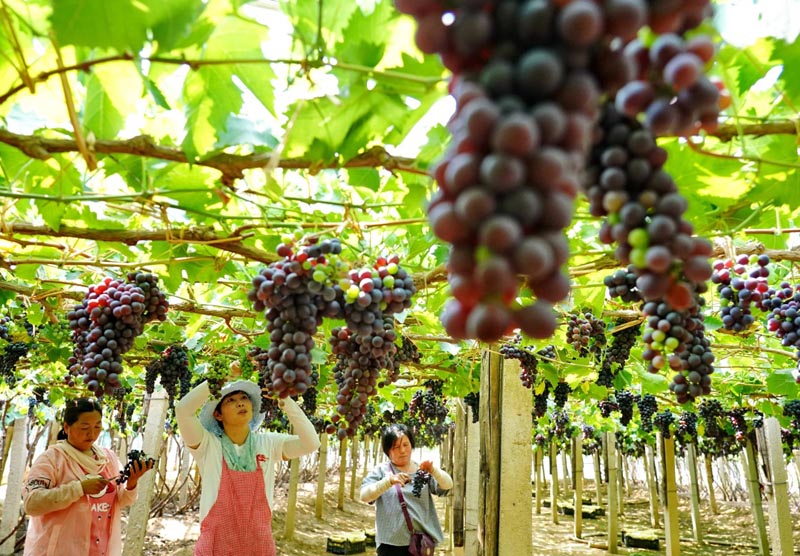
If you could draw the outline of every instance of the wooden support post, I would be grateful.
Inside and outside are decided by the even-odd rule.
[[[665,504],[665,522],[666,556],[680,556],[680,536],[678,517],[678,506],[677,487],[675,477],[674,437],[666,438],[659,432],[660,455],[662,475],[662,498]]]
[[[466,424],[467,415],[466,404],[459,398],[455,403],[455,425],[453,445],[453,462],[452,475],[454,482],[452,493],[453,498],[451,548],[464,547],[464,508],[466,484],[466,447],[467,443]]]
[[[535,482],[535,494],[536,498],[535,511],[537,515],[541,514],[543,488],[543,445],[536,444],[534,450]]]
[[[703,538],[701,522],[699,486],[698,482],[696,448],[693,443],[689,443],[687,447],[687,465],[689,472],[690,479],[691,505],[692,529],[693,529],[694,540],[699,543],[703,543]]]
[[[299,471],[300,458],[293,458],[290,462],[290,475],[287,504],[285,518],[285,522],[283,540],[294,540],[296,511],[297,507],[297,494]]]
[[[571,489],[572,480],[571,479],[571,470],[568,465],[567,448],[565,447],[561,452],[561,460],[563,472],[563,494],[566,498],[568,496]]]
[[[746,440],[745,446],[741,453],[742,463],[744,469],[747,477],[746,483],[750,500],[751,510],[754,517],[754,524],[755,524],[760,556],[769,556],[769,545],[766,528],[762,499],[759,482],[755,455],[755,451],[750,440]]]
[[[478,534],[479,506],[481,477],[480,472],[480,432],[481,426],[477,423],[473,423],[472,412],[471,408],[466,407],[465,423],[467,436],[466,451],[466,484],[464,502],[464,556],[480,556],[482,548]]]
[[[140,478],[138,485],[138,496],[136,501],[129,510],[127,526],[124,536],[123,556],[138,556],[142,554],[152,500],[155,493],[154,487],[156,478],[155,470],[151,470]],[[167,415],[168,401],[166,393],[160,388],[150,396],[142,446],[142,450],[147,454],[160,454],[164,441],[164,423]]]
[[[617,451],[617,480],[616,484],[618,489],[617,503],[618,509],[618,515],[620,516],[624,515],[624,504],[625,482],[624,466],[623,465],[624,459],[621,451]]]
[[[318,436],[320,437],[319,458],[317,484],[317,488],[315,504],[315,516],[319,519],[323,519],[323,512],[325,497],[325,485],[327,477],[328,436],[324,431]]]
[[[599,448],[594,450],[593,456],[594,478],[596,494],[596,506],[603,506],[603,501],[601,488],[602,478],[602,473],[600,465],[600,455]]]
[[[192,464],[192,460],[190,452],[181,439],[180,444],[179,442],[181,457],[178,478],[179,491],[178,496],[178,505],[181,509],[187,504],[189,496],[189,487],[191,483],[189,479],[189,472]],[[124,437],[122,439],[124,442]]]
[[[644,464],[649,495],[649,499],[651,522],[651,527],[655,529],[660,528],[659,519],[658,503],[659,497],[658,498],[657,478],[655,472],[655,460],[653,447],[647,443],[645,450],[645,460]]]
[[[7,479],[7,486],[0,525],[0,539],[9,537],[0,547],[0,554],[7,556],[14,554],[16,535],[11,533],[17,526],[20,516],[20,512],[24,474],[28,457],[27,438],[27,414],[14,420],[12,438],[8,458],[9,469]]]
[[[371,440],[370,436],[365,434],[363,441],[364,446],[363,451],[364,455],[364,459],[362,471],[362,480],[367,475],[369,471],[368,467],[370,456]]]
[[[573,477],[575,482],[574,497],[574,534],[576,538],[582,538],[582,532],[583,474],[583,461],[582,444],[583,436],[579,433],[573,440],[573,450],[574,458]]]
[[[481,464],[483,484],[481,489],[479,535],[482,539],[482,556],[498,556],[512,554],[516,556],[532,556],[532,535],[530,519],[532,512],[532,500],[530,494],[531,463],[530,446],[532,399],[529,390],[522,385],[519,379],[520,370],[519,360],[505,360],[499,353],[487,350],[483,354],[481,372],[480,412],[481,416]],[[529,516],[524,519],[508,519],[508,516]]]
[[[608,462],[608,524],[607,528],[608,540],[608,553],[613,554],[618,554],[618,504],[617,499],[619,492],[617,485],[617,463],[615,437],[613,432],[606,432],[606,446]]]
[[[779,422],[773,417],[765,419],[762,433],[765,441],[768,457],[766,462],[770,481],[766,488],[769,495],[769,531],[773,556],[790,556],[794,555],[791,511],[788,493],[788,476],[782,448],[781,429]]]
[[[346,482],[346,472],[347,450],[348,437],[344,437],[340,442],[340,446],[339,461],[340,465],[339,474],[339,483],[338,494],[337,509],[342,510],[344,509],[344,505]]]
[[[709,453],[704,456],[706,479],[710,508],[713,515],[719,514],[719,508],[716,500],[716,496],[713,483],[712,457]]]
[[[551,514],[551,519],[552,523],[559,524],[558,511],[559,480],[558,478],[557,451],[555,439],[551,439],[550,442],[549,463],[550,469],[550,492]]]
[[[357,473],[359,461],[359,444],[358,439],[354,436],[351,443],[351,458],[352,464],[350,478],[350,493],[349,495],[351,500],[355,500]]]

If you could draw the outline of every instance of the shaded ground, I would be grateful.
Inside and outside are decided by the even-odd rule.
[[[303,484],[298,495],[295,535],[293,540],[284,539],[286,496],[285,489],[276,489],[276,508],[273,524],[278,546],[278,554],[286,556],[318,556],[326,554],[326,537],[374,528],[374,509],[370,506],[349,499],[349,485],[345,495],[344,510],[337,510],[338,490],[338,475],[332,473],[326,489],[326,501],[322,520],[315,517],[314,484]],[[687,497],[681,497],[680,504],[681,556],[756,556],[758,552],[753,518],[747,501],[739,502],[719,501],[720,515],[713,516],[707,504],[703,504],[701,517],[703,534],[707,542],[701,545],[693,541],[690,511]],[[534,556],[603,556],[606,552],[606,533],[607,523],[605,518],[583,520],[583,542],[573,538],[573,521],[571,516],[559,515],[559,525],[553,525],[549,508],[542,508],[542,514],[532,516]],[[149,556],[190,556],[198,533],[197,512],[183,516],[152,519],[144,553]],[[633,490],[632,496],[626,497],[619,529],[635,530],[650,529],[649,504],[642,491]],[[654,556],[665,553],[662,528],[660,551],[619,547],[619,553],[634,556]],[[792,511],[794,523],[795,545],[800,550],[800,508],[794,507]],[[436,556],[449,554],[449,536]],[[375,556],[375,548],[367,548],[364,556]],[[440,518],[444,524],[444,503],[439,505]],[[594,491],[588,488],[589,498]],[[663,515],[660,523],[663,529]]]

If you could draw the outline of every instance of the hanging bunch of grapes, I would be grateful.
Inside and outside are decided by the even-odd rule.
[[[152,361],[146,366],[145,384],[147,394],[153,394],[156,381],[160,376],[160,383],[168,395],[170,408],[174,403],[174,399],[179,396],[179,389],[183,390],[182,385],[189,383],[192,375],[187,353],[184,347],[179,345],[175,345],[167,348],[159,358]]]
[[[131,349],[134,341],[143,331],[145,324],[155,320],[165,321],[168,308],[167,296],[159,289],[156,275],[144,272],[129,272],[126,281],[107,277],[99,284],[90,286],[82,302],[67,313],[74,346],[73,355],[69,360],[70,377],[80,378],[89,390],[99,397],[121,386],[119,375],[123,369],[122,355]]]
[[[757,267],[748,269],[746,265],[751,261],[747,255],[740,255],[735,262],[731,259],[716,261],[713,266],[714,271],[711,277],[711,282],[717,285],[717,291],[720,297],[720,312],[723,328],[736,332],[741,332],[746,330],[756,321],[750,308],[754,305],[763,311],[762,296],[768,292],[769,288],[767,281],[769,274],[768,266],[770,262],[769,256],[765,254],[753,258]]]
[[[267,355],[267,368],[270,374],[271,388],[276,396],[283,398],[302,394],[309,388],[311,379],[311,351],[314,347],[313,337],[324,316],[341,318],[343,307],[333,283],[341,245],[338,239],[319,241],[314,237],[297,249],[292,238],[287,237],[277,250],[282,259],[261,270],[252,280],[252,288],[247,295],[257,311],[266,310],[267,328],[271,340]]]

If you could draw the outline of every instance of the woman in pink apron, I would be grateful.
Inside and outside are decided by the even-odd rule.
[[[313,452],[319,447],[319,440],[314,427],[298,405],[288,398],[279,402],[296,434],[292,435],[262,431],[255,432],[263,420],[260,388],[252,381],[238,380],[224,385],[218,397],[212,399],[208,385],[205,381],[193,389],[176,404],[175,411],[179,430],[184,442],[194,456],[202,478],[200,505],[201,532],[194,552],[195,556],[274,556],[276,551],[271,524],[275,463],[282,459],[290,459]],[[195,413],[202,408],[199,417]]]
[[[136,501],[138,479],[153,465],[134,463],[125,484],[116,485],[115,479],[119,476],[121,465],[116,455],[110,450],[93,445],[102,431],[102,408],[95,399],[79,399],[68,402],[65,410],[63,430],[59,434],[59,440],[35,460],[26,478],[23,492],[24,510],[30,516],[24,551],[24,556],[118,556],[122,550],[121,527],[121,508]]]

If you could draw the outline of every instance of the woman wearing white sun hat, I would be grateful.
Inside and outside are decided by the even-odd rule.
[[[255,556],[274,556],[276,551],[271,524],[275,463],[282,459],[290,459],[313,452],[319,447],[319,439],[313,426],[302,410],[291,398],[281,399],[279,404],[293,427],[294,434],[255,432],[265,418],[261,411],[261,391],[258,385],[245,379],[226,383],[217,398],[212,398],[207,381],[199,384],[176,404],[175,411],[179,432],[197,462],[202,479],[200,506],[201,533],[194,551],[195,556],[237,556],[244,554]]]

